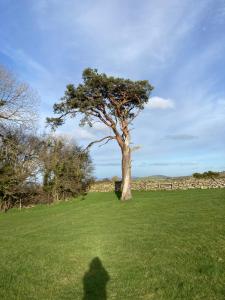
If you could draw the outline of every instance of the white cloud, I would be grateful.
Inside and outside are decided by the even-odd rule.
[[[78,127],[74,130],[74,133],[73,134],[75,139],[78,140],[89,140],[96,139],[96,136],[90,132],[82,128]]]
[[[109,131],[110,130],[109,127],[108,128],[105,124],[98,122],[96,122],[94,123],[92,128],[96,131],[103,132]]]
[[[155,97],[150,98],[149,102],[146,105],[147,108],[154,109],[170,109],[175,107],[174,101],[170,99],[166,99],[159,97],[155,96]]]
[[[73,131],[68,131],[70,130],[66,127],[67,128],[62,128],[56,132],[56,136],[62,136],[67,138],[68,139],[74,140],[79,142],[82,141],[87,141],[91,140],[96,139],[96,136],[87,130],[79,127],[78,125],[77,127],[75,127]]]

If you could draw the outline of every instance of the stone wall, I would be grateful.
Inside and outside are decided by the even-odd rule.
[[[132,185],[132,190],[144,191],[153,190],[177,190],[198,189],[202,189],[221,188],[225,188],[225,178],[211,179],[197,179],[191,177],[183,179],[177,179],[155,180],[133,180]],[[115,191],[115,183],[110,181],[108,182],[97,182],[92,185],[89,192],[108,192]]]

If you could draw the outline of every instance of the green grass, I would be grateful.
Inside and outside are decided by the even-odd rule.
[[[126,203],[120,203],[113,193],[93,193],[87,196],[85,200],[79,199],[50,206],[39,206],[30,209],[12,210],[5,214],[0,214],[0,299],[34,300],[66,299],[105,300],[104,290],[107,289],[107,299],[125,300],[130,299],[152,299],[156,300],[165,299],[189,299],[220,300],[225,299],[225,190],[198,190],[162,192],[135,192],[133,201]],[[91,262],[91,270],[88,269]]]

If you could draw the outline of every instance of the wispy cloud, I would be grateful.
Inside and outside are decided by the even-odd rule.
[[[198,138],[197,136],[189,134],[176,134],[172,135],[167,135],[166,137],[167,139],[176,140],[182,140],[180,141],[185,140],[193,140]]]
[[[116,46],[116,51],[114,47],[113,53],[118,55],[127,61],[137,59],[148,51],[152,55],[154,59],[158,58],[158,61],[162,61],[170,49],[174,47],[175,41],[183,36],[192,28],[197,20],[197,16],[202,13],[203,5],[197,6],[193,12],[190,8],[187,15],[187,8],[194,5],[194,1],[183,1],[182,4],[177,0],[169,2],[160,0],[157,4],[153,2],[144,1],[138,5],[133,1],[134,9],[136,9],[135,19],[133,14],[129,14],[129,10],[130,2],[126,1],[122,2],[117,0],[112,2],[98,1],[91,5],[87,11],[81,15],[78,21],[82,28],[94,39],[103,42],[99,44],[106,46],[106,43]],[[204,7],[208,4],[204,2]],[[176,26],[178,21],[180,26]],[[149,30],[149,35],[145,35]],[[177,34],[168,34],[174,32]],[[170,43],[166,44],[169,39]],[[102,34],[98,35],[99,31]]]
[[[163,166],[196,166],[199,164],[195,162],[157,162],[151,163],[145,162],[148,164],[146,165],[153,166],[160,166],[158,167]]]
[[[32,8],[35,16],[34,20],[42,31],[52,35],[56,32],[64,35],[63,43],[58,44],[58,48],[75,60],[75,51],[79,49],[79,45],[82,45],[84,54],[91,58],[91,65],[98,66],[104,71],[124,75],[128,70],[133,75],[140,76],[139,67],[158,68],[170,64],[175,59],[174,52],[180,51],[182,43],[195,28],[196,24],[202,19],[210,1],[206,0],[198,3],[192,0],[188,1],[182,1],[176,0],[168,1],[162,0],[150,2],[146,0],[141,2],[133,1],[108,1],[98,0],[94,2],[86,1],[80,3],[70,0],[65,3],[58,0],[41,0],[32,3]],[[81,44],[76,41],[78,37]]]
[[[27,70],[32,70],[36,74],[41,75],[45,77],[50,76],[50,74],[48,70],[42,64],[36,60],[31,56],[24,51],[23,49],[19,48],[14,48],[10,46],[5,42],[3,46],[1,48],[1,52],[10,58],[17,64],[27,68]]]
[[[96,164],[97,166],[108,167],[116,166],[120,166],[122,164],[118,161],[119,162],[112,162],[108,161],[110,162],[96,162]]]

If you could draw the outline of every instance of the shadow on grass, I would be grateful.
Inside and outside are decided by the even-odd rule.
[[[114,191],[116,196],[118,199],[119,200],[120,200],[122,192],[121,193],[122,181],[115,181]]]
[[[84,274],[83,281],[83,285],[84,293],[83,300],[106,300],[107,298],[107,294],[106,287],[107,283],[110,279],[110,277],[108,273],[103,266],[101,260],[97,257],[95,257],[91,262],[89,266],[89,270]]]
[[[83,194],[82,192],[80,196],[81,198],[80,197],[81,201],[85,200],[88,194],[88,192],[83,192]]]
[[[115,191],[115,194],[118,200],[122,199],[121,198],[121,193],[122,195],[121,191]]]

